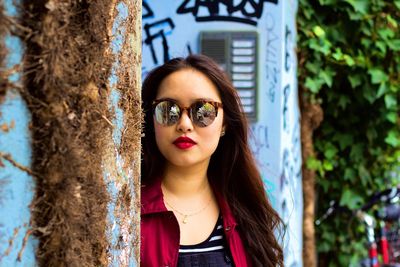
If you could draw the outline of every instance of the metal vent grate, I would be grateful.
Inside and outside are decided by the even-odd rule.
[[[202,53],[214,59],[217,63],[224,64],[226,61],[225,49],[226,45],[226,40],[224,39],[204,39],[203,38],[201,47],[202,46],[204,53]]]
[[[231,31],[217,32],[206,31],[200,33],[200,39],[201,53],[214,59],[227,73],[231,78],[234,86],[239,94],[244,111],[249,119],[254,122],[257,118],[257,67],[258,63],[257,52],[257,32],[239,32]]]

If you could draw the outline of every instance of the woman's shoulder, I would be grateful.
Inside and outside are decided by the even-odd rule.
[[[165,206],[163,203],[163,196],[161,188],[161,179],[156,179],[152,181],[153,182],[142,184],[141,187],[141,210],[142,214],[144,214],[162,211],[166,210]]]

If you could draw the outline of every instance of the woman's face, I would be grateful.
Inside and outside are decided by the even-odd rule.
[[[200,127],[192,122],[187,110],[183,111],[180,117],[176,123],[170,126],[166,126],[159,124],[153,115],[156,143],[161,153],[166,159],[168,164],[178,167],[192,167],[196,166],[201,167],[207,167],[211,156],[217,148],[223,127],[223,109],[218,107],[218,114],[214,121],[209,125],[205,127]],[[172,99],[181,107],[188,107],[198,100],[208,100],[221,103],[221,100],[217,88],[204,74],[196,70],[188,68],[174,72],[165,78],[161,83],[158,89],[156,100],[163,99]],[[193,141],[181,139],[187,137]]]

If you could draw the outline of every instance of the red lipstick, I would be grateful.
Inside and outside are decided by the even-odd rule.
[[[173,143],[174,145],[180,149],[188,149],[193,146],[196,145],[196,142],[191,139],[192,138],[182,136],[182,137],[177,138]]]

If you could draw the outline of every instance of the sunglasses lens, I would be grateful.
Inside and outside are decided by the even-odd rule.
[[[211,103],[207,102],[197,102],[192,105],[192,115],[193,121],[197,126],[201,127],[205,127],[211,124],[215,119],[217,115],[216,108]]]
[[[180,114],[180,107],[173,102],[169,101],[162,101],[156,105],[154,112],[156,121],[161,125],[170,126],[174,124],[179,120]]]

